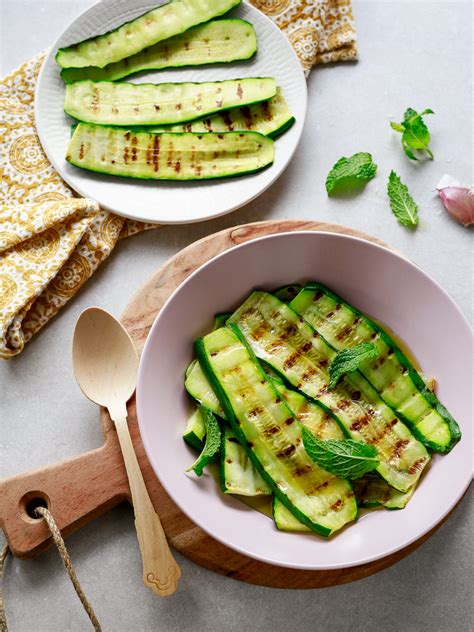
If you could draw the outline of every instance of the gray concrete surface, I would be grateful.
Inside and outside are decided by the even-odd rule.
[[[97,409],[82,397],[72,375],[70,353],[71,335],[76,318],[83,308],[96,303],[119,315],[134,290],[165,260],[192,241],[225,227],[251,221],[286,217],[323,219],[349,225],[381,237],[405,253],[444,286],[468,317],[472,318],[472,233],[453,222],[443,211],[434,194],[435,185],[445,172],[472,182],[472,6],[471,2],[383,2],[355,0],[355,13],[360,44],[360,62],[316,68],[309,81],[309,110],[303,140],[288,170],[271,189],[247,207],[219,220],[188,226],[166,228],[142,234],[120,244],[113,255],[65,310],[14,360],[0,365],[1,411],[1,475],[7,476],[91,449],[101,443]],[[249,631],[330,630],[337,632],[463,632],[472,629],[472,611],[469,598],[472,588],[472,494],[468,496],[450,520],[427,544],[394,567],[355,584],[317,591],[287,591],[253,587],[220,577],[179,557],[183,574],[178,594],[165,600],[156,599],[142,586],[140,560],[129,506],[121,506],[68,539],[68,545],[77,573],[106,631],[123,632]],[[89,624],[62,567],[56,550],[29,561],[10,560],[7,564],[5,592],[6,608],[11,631],[63,632],[88,630]],[[0,0],[0,74],[4,74],[51,42],[80,11],[92,3],[85,0]],[[351,201],[328,200],[324,190],[325,174],[339,156],[363,150],[372,152],[380,171],[363,194]],[[437,114],[429,119],[435,162],[413,165],[402,154],[399,137],[388,128],[390,118],[399,119],[407,106],[432,108]],[[393,167],[408,184],[420,207],[421,225],[413,234],[396,223],[390,212],[385,195],[386,177]]]

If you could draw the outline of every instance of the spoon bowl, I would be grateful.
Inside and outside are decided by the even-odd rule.
[[[73,342],[73,367],[77,382],[85,396],[96,404],[107,407],[117,398],[127,402],[135,390],[139,359],[130,336],[117,320],[102,308],[93,307],[84,311],[80,316],[77,322]]]

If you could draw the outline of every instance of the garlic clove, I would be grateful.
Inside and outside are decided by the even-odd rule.
[[[463,186],[456,180],[449,175],[445,175],[438,184],[437,189],[440,198],[449,214],[457,221],[466,227],[474,223],[474,188]]]

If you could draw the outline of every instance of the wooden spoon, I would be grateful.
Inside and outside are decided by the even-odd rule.
[[[181,572],[171,553],[159,518],[155,511],[147,491],[128,430],[126,403],[135,391],[138,365],[138,357],[131,339],[125,329],[111,314],[99,308],[87,308],[80,316],[75,327],[73,342],[73,366],[76,379],[86,397],[95,403],[107,408],[116,428],[125,464],[134,507],[136,529],[143,562],[143,576],[145,585],[159,596],[166,596],[175,592]]]

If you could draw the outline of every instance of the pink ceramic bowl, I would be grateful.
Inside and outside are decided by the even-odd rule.
[[[214,258],[191,275],[170,297],[154,322],[142,355],[137,386],[137,406],[140,431],[149,460],[158,478],[170,496],[189,518],[216,539],[239,552],[262,561],[282,566],[303,569],[332,569],[359,565],[387,556],[417,540],[443,519],[459,500],[468,486],[472,475],[472,335],[469,325],[456,305],[440,286],[414,264],[386,249],[363,240],[332,233],[310,232],[292,232],[265,237],[238,246]],[[438,395],[460,424],[463,434],[461,442],[446,456],[434,456],[432,464],[406,508],[399,511],[378,510],[363,516],[359,521],[328,540],[315,535],[278,532],[270,519],[220,491],[210,474],[195,479],[183,473],[195,457],[181,436],[192,406],[183,386],[185,368],[192,358],[194,340],[211,329],[214,314],[235,308],[254,287],[273,289],[286,283],[319,279],[358,307],[391,327],[412,349],[425,374],[436,377]]]

